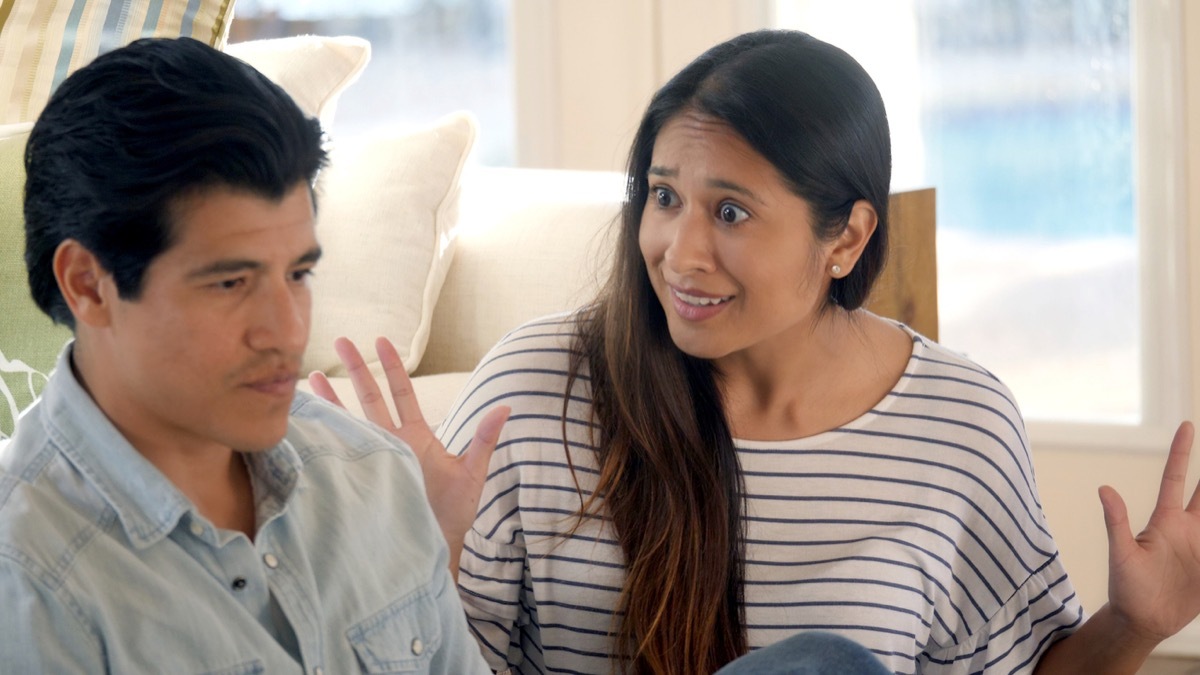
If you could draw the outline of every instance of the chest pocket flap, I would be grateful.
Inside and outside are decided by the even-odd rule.
[[[365,673],[376,674],[422,672],[427,671],[433,654],[439,649],[442,640],[441,622],[436,603],[428,587],[422,587],[395,601],[374,615],[348,629],[347,636]]]

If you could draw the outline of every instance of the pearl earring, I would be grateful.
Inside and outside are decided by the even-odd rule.
[[[841,274],[842,270],[840,266],[835,264],[831,269],[833,276],[837,277]]]

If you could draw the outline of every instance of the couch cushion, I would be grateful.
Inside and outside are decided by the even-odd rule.
[[[525,322],[544,315],[572,309],[592,300],[601,281],[605,278],[625,184],[624,174],[607,172],[484,168],[475,168],[464,182],[462,214],[456,242],[455,262],[448,274],[434,315],[431,341],[417,376],[473,369],[481,357],[505,334]]]
[[[24,259],[24,229],[21,205],[25,178],[23,155],[28,136],[26,132],[0,138],[0,439],[12,434],[19,411],[24,410],[40,392],[60,350],[72,333],[64,327],[55,325],[36,305],[30,295]]]
[[[404,135],[382,135],[336,145],[318,191],[318,238],[325,253],[315,275],[312,328],[304,365],[306,371],[319,370],[335,376],[344,372],[332,347],[337,336],[347,336],[360,345],[371,345],[379,335],[391,338],[410,372],[418,365],[428,342],[432,312],[454,251],[452,232],[457,216],[459,176],[475,137],[475,123],[469,115],[459,113],[448,116],[432,127]],[[364,354],[376,374],[382,372],[373,353]]]
[[[0,4],[0,124],[35,120],[54,88],[72,72],[91,61],[95,56],[142,37],[156,36],[160,37],[189,36],[219,48],[225,45],[235,0],[127,0],[123,2],[104,0],[77,0],[73,2],[48,2],[44,0],[9,0]]]

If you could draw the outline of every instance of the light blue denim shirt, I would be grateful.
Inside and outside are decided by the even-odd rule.
[[[311,396],[297,394],[286,439],[271,450],[246,456],[255,491],[259,528],[253,543],[244,534],[218,530],[115,429],[72,375],[68,346],[37,405],[22,418],[0,464],[0,671],[16,673],[444,673],[458,675],[489,672],[469,631],[447,567],[447,548],[428,506],[418,464],[408,448],[388,435]]]

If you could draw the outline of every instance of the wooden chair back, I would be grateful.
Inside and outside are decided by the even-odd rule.
[[[877,314],[901,321],[929,339],[938,340],[935,190],[927,188],[916,190],[892,193],[889,204],[889,227],[890,243],[888,260],[866,304],[867,309]]]

